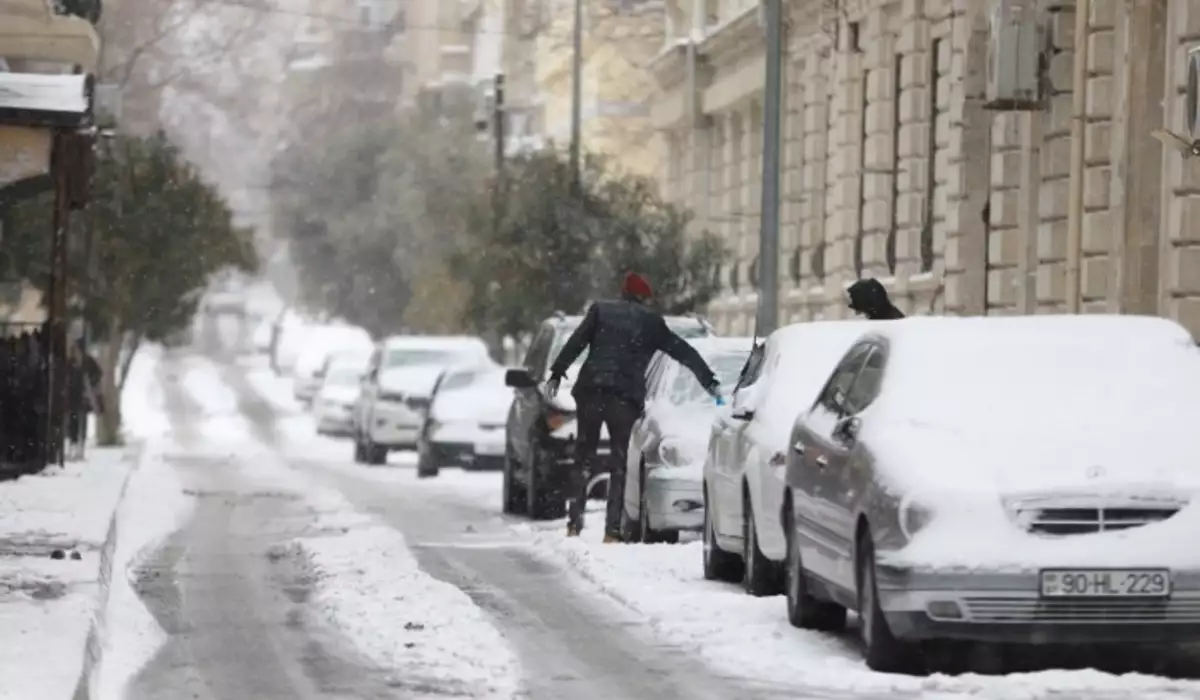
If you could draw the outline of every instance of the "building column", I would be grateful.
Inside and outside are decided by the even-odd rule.
[[[1164,152],[1149,134],[1164,122],[1166,51],[1146,48],[1167,46],[1167,0],[1124,0],[1119,10],[1116,35],[1117,50],[1114,65],[1121,66],[1118,80],[1111,148],[1113,171],[1111,183],[1111,246],[1113,282],[1110,287],[1110,310],[1121,313],[1158,314],[1159,259],[1162,168]]]

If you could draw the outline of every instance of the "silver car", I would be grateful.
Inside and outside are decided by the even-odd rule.
[[[622,523],[625,541],[638,541],[646,543],[677,542],[681,531],[699,531],[703,524],[703,465],[710,427],[717,406],[690,371],[665,354],[658,353],[648,368],[645,412],[632,429],[628,452]],[[753,346],[753,338],[699,338],[688,340],[705,359],[724,387],[732,387]]]
[[[1194,554],[1200,504],[1191,500],[1200,488],[1200,356],[1187,330],[1164,319],[1124,316],[1039,316],[1022,318],[918,318],[880,323],[846,353],[814,403],[794,424],[782,516],[788,541],[786,576],[789,620],[797,626],[828,631],[843,627],[848,609],[859,612],[867,665],[877,671],[922,670],[922,643],[935,640],[1046,645],[1200,642],[1200,558]]]

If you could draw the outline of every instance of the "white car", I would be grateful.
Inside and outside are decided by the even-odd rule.
[[[353,435],[354,422],[353,413],[361,388],[361,383],[370,356],[351,353],[334,356],[327,365],[323,373],[322,384],[313,401],[313,412],[318,434],[338,437],[349,437]]]
[[[665,354],[659,353],[651,362],[646,375],[646,400],[643,416],[633,425],[627,457],[622,528],[624,541],[639,541],[644,543],[677,542],[681,531],[701,530],[703,522],[703,467],[712,421],[719,407],[690,371]],[[713,370],[726,393],[733,387],[754,345],[754,338],[710,338],[689,340]]]
[[[777,330],[752,352],[728,405],[715,418],[704,468],[704,577],[714,580],[742,580],[747,591],[755,596],[782,593],[782,563],[788,550],[781,520],[786,460],[792,426],[798,414],[810,407],[833,368],[852,344],[878,321],[801,322]]]
[[[416,449],[432,392],[438,377],[446,367],[471,365],[488,366],[492,363],[486,344],[476,336],[395,336],[380,342],[373,352],[363,384],[355,415],[355,461],[377,465],[384,464],[389,450]]]
[[[498,365],[455,368],[445,371],[439,379],[432,395],[428,417],[419,446],[418,476],[434,476],[441,466],[458,466],[470,470],[502,469],[505,450],[505,424],[514,397],[513,390],[505,385],[505,369]]]
[[[1175,322],[1150,316],[1044,316],[1015,318],[918,318],[878,323],[845,354],[818,397],[796,423],[787,473],[788,613],[793,625],[834,631],[844,625],[847,609],[858,612],[867,666],[880,672],[918,672],[929,668],[921,648],[929,642],[1059,645],[1163,646],[1200,643],[1200,551],[1195,544],[1200,523],[1200,354],[1190,333]]]
[[[373,347],[373,342],[368,331],[355,326],[329,325],[329,326],[311,326],[304,335],[304,348],[299,354],[293,368],[293,389],[295,398],[302,403],[310,402],[322,384],[321,372],[332,355],[347,352],[356,352],[362,354],[369,354]]]

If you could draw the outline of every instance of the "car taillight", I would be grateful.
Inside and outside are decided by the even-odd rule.
[[[547,411],[546,416],[546,422],[548,429],[552,432],[558,429],[564,425],[570,420],[571,416],[568,414],[552,411]]]

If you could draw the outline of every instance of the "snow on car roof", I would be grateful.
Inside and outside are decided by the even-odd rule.
[[[1186,481],[1200,487],[1200,352],[1187,330],[1172,321],[1150,317],[1093,315],[996,318],[915,318],[878,324],[876,333],[889,347],[880,397],[863,412],[864,436],[902,482],[912,486],[1005,493],[1079,487],[1118,489],[1133,483]]]
[[[736,352],[749,352],[753,347],[755,340],[751,337],[728,337],[706,336],[687,340],[702,354]]]
[[[387,337],[383,343],[385,348],[389,349],[400,348],[430,348],[434,349],[445,348],[456,348],[466,346],[480,346],[486,348],[486,346],[480,338],[473,336],[443,336],[400,335]]]
[[[811,405],[845,352],[867,331],[881,322],[847,320],[797,323],[776,330],[767,339],[766,371],[770,371],[769,385],[758,387],[759,394],[755,418],[751,426],[757,440],[774,449],[784,449],[796,418]]]

